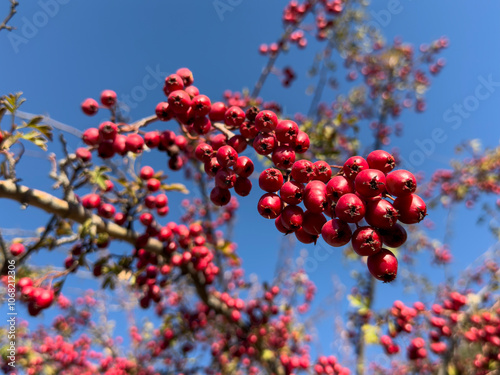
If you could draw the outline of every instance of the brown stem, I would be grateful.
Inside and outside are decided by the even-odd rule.
[[[3,29],[5,29],[9,31],[11,31],[15,28],[14,27],[7,25],[7,24],[16,13],[17,11],[16,9],[19,4],[18,1],[14,0],[10,0],[11,4],[10,11],[9,13],[4,20],[0,25],[0,31]]]

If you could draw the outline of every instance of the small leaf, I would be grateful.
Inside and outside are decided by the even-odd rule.
[[[264,352],[263,350],[261,358],[266,361],[269,361],[275,358],[274,353],[272,350],[268,349],[264,349]]]
[[[367,345],[368,344],[377,344],[379,341],[380,329],[378,326],[367,324],[362,325],[362,330],[364,335],[364,339]]]
[[[189,190],[183,184],[179,183],[173,183],[173,184],[166,185],[168,184],[164,184],[160,187],[166,191],[176,191],[180,192],[184,194],[189,194]]]

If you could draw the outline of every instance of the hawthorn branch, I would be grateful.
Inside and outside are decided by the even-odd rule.
[[[11,4],[10,11],[9,13],[4,20],[0,25],[0,31],[3,29],[10,31],[11,31],[15,28],[13,26],[9,26],[8,23],[11,19],[17,12],[17,10],[16,9],[19,4],[18,1],[14,0],[10,0]]]

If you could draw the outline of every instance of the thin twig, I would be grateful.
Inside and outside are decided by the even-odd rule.
[[[4,20],[0,25],[0,31],[3,29],[5,29],[9,31],[11,31],[14,29],[15,29],[13,26],[9,26],[8,23],[11,19],[17,12],[17,10],[16,9],[19,4],[18,1],[14,0],[10,0],[11,4],[10,11],[9,13]]]

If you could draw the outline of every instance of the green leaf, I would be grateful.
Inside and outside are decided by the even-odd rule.
[[[106,187],[105,181],[109,179],[106,175],[105,173],[111,171],[111,169],[105,166],[97,166],[93,169],[95,170],[90,171],[90,178],[91,182],[98,185],[101,189],[105,189]]]
[[[376,344],[379,342],[380,328],[380,327],[373,325],[367,324],[362,325],[363,336],[366,344]]]
[[[21,138],[33,143],[34,144],[42,149],[42,150],[47,151],[47,139],[43,134],[38,131],[35,130],[24,134],[22,134]]]
[[[19,92],[15,94],[10,94],[2,98],[1,103],[11,114],[14,114],[20,106],[24,103],[25,99],[21,98],[22,92]]]
[[[160,187],[166,191],[176,191],[180,192],[184,194],[189,194],[189,190],[183,184],[179,183],[175,183],[171,184],[164,184]]]
[[[39,123],[43,120],[43,116],[36,116],[32,118],[31,118],[29,122],[28,123],[24,122],[17,128],[27,128],[25,127],[31,128],[37,130],[44,136],[49,140],[52,141],[53,139],[52,127],[46,124],[41,124]]]

